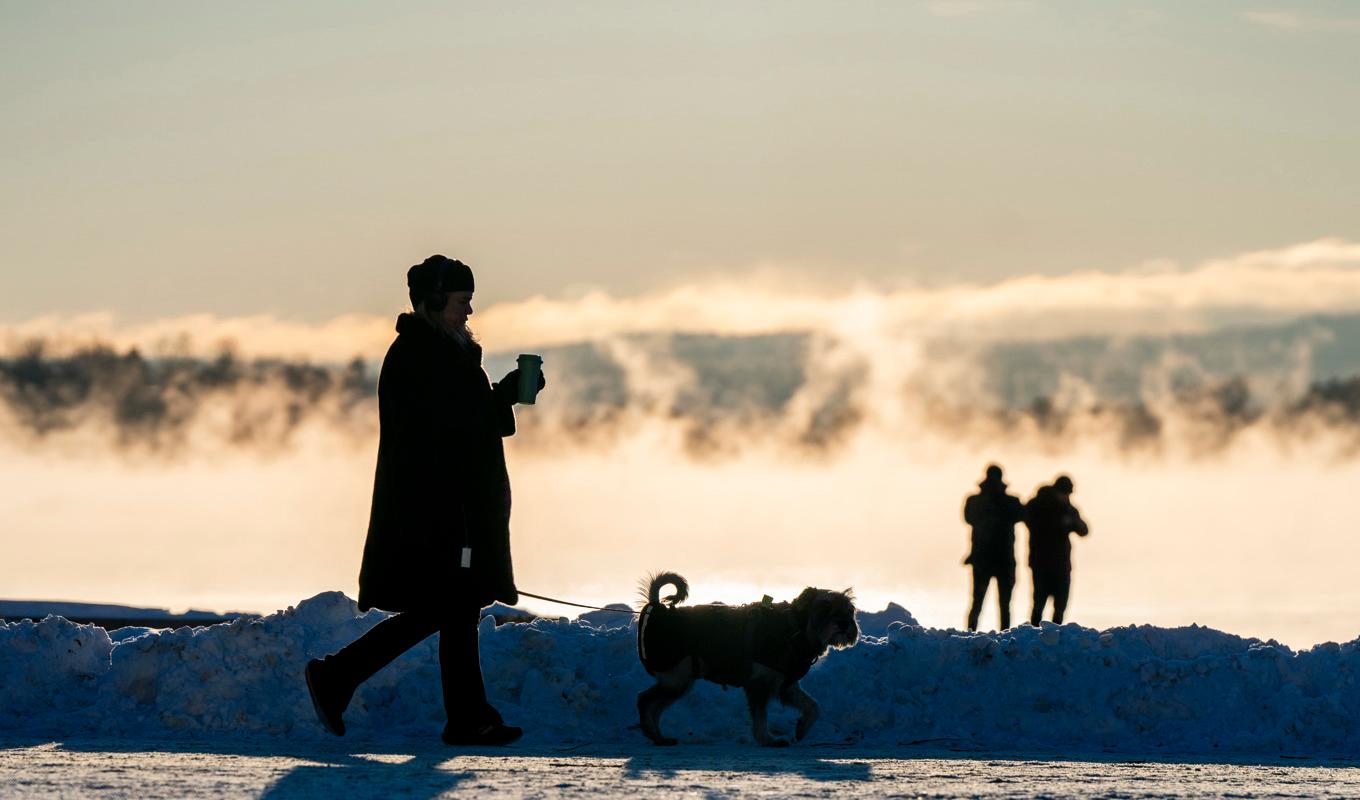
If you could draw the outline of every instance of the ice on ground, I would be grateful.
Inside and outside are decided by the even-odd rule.
[[[982,748],[1332,754],[1360,754],[1360,640],[1302,651],[1195,626],[1172,629],[1132,626],[1099,631],[1072,624],[985,634],[929,629],[894,619],[878,638],[868,633],[856,647],[831,653],[815,665],[802,684],[821,703],[823,715],[809,738],[815,742],[857,742],[880,747],[927,740],[950,740]],[[353,599],[327,592],[273,615],[198,628],[114,632],[55,618],[0,625],[0,731],[45,735],[163,735],[321,737],[301,676],[305,660],[337,650],[385,617],[382,612],[359,613]],[[633,629],[590,617],[496,626],[490,617],[481,622],[481,652],[490,698],[511,723],[524,724],[528,742],[637,742],[635,694],[652,683],[636,659]],[[361,686],[346,716],[351,738],[359,740],[434,736],[444,723],[435,638],[430,638]],[[691,743],[750,741],[743,693],[702,683],[663,718],[667,732]],[[775,731],[791,729],[791,711],[772,714]],[[898,607],[880,613],[911,617]]]

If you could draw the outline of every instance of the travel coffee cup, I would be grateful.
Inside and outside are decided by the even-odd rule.
[[[541,373],[542,357],[534,354],[520,354],[517,359],[517,363],[519,371],[518,392],[518,401],[523,404],[534,404],[539,388],[539,378]]]

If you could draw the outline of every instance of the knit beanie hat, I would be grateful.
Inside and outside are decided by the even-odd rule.
[[[443,292],[474,291],[474,278],[470,267],[462,262],[437,254],[431,256],[422,262],[409,268],[407,275],[408,291],[412,306],[417,306],[430,295]]]

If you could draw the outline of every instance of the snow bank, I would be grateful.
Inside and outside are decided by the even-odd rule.
[[[882,637],[887,636],[889,627],[894,623],[901,623],[911,626],[919,626],[918,621],[905,608],[894,602],[890,602],[884,610],[877,612],[856,611],[856,620],[862,636]]]
[[[820,661],[803,683],[825,711],[810,740],[888,745],[938,739],[985,748],[1263,753],[1360,754],[1360,642],[1319,645],[1305,652],[1194,626],[1175,629],[1136,626],[1099,631],[1068,624],[985,635],[926,629],[894,619],[882,632]],[[174,731],[204,736],[277,735],[321,739],[300,673],[306,659],[336,650],[384,617],[379,611],[360,615],[352,599],[329,592],[267,617],[175,631],[126,630],[115,635],[57,618],[0,625],[0,735],[165,735]],[[637,662],[632,629],[546,619],[500,627],[484,618],[481,642],[489,694],[510,722],[525,725],[530,742],[636,741],[634,696],[651,681]],[[412,650],[361,688],[345,718],[356,740],[436,735],[443,722],[434,638]],[[703,684],[669,711],[663,721],[667,732],[693,742],[750,742],[742,692]],[[775,730],[791,728],[792,715],[783,709],[772,715]],[[624,614],[589,616],[617,627]],[[899,606],[881,614],[910,618]],[[876,615],[867,615],[866,630],[876,630]]]

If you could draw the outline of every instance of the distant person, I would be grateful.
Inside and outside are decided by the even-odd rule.
[[[996,580],[1000,614],[999,621],[1001,631],[1010,627],[1010,603],[1015,580],[1016,561],[1014,555],[1015,525],[1023,519],[1024,507],[1019,498],[1007,493],[1000,466],[993,464],[986,468],[984,480],[979,484],[979,491],[965,500],[963,515],[965,521],[971,528],[971,551],[963,563],[972,567],[972,602],[968,615],[968,631],[976,630],[987,590],[992,580]]]
[[[1067,475],[1061,475],[1049,486],[1041,487],[1025,507],[1025,521],[1029,530],[1029,561],[1033,582],[1033,607],[1030,620],[1032,625],[1039,626],[1049,597],[1053,602],[1053,622],[1062,624],[1069,596],[1071,577],[1071,543],[1068,534],[1075,533],[1085,538],[1090,531],[1070,499],[1075,485]]]
[[[514,605],[518,600],[510,551],[509,524],[511,497],[502,438],[514,434],[519,370],[513,370],[498,383],[491,383],[482,366],[482,349],[467,326],[475,284],[471,269],[461,262],[437,254],[408,270],[407,283],[413,310],[396,318],[397,336],[384,358],[378,385],[380,434],[370,520],[359,579],[358,608],[397,612],[336,653],[308,663],[304,674],[320,721],[333,734],[344,735],[343,713],[357,687],[401,654],[437,632],[443,699],[448,721],[441,738],[450,745],[505,745],[521,737],[521,728],[509,726],[487,701],[477,646],[480,609],[496,601]]]

